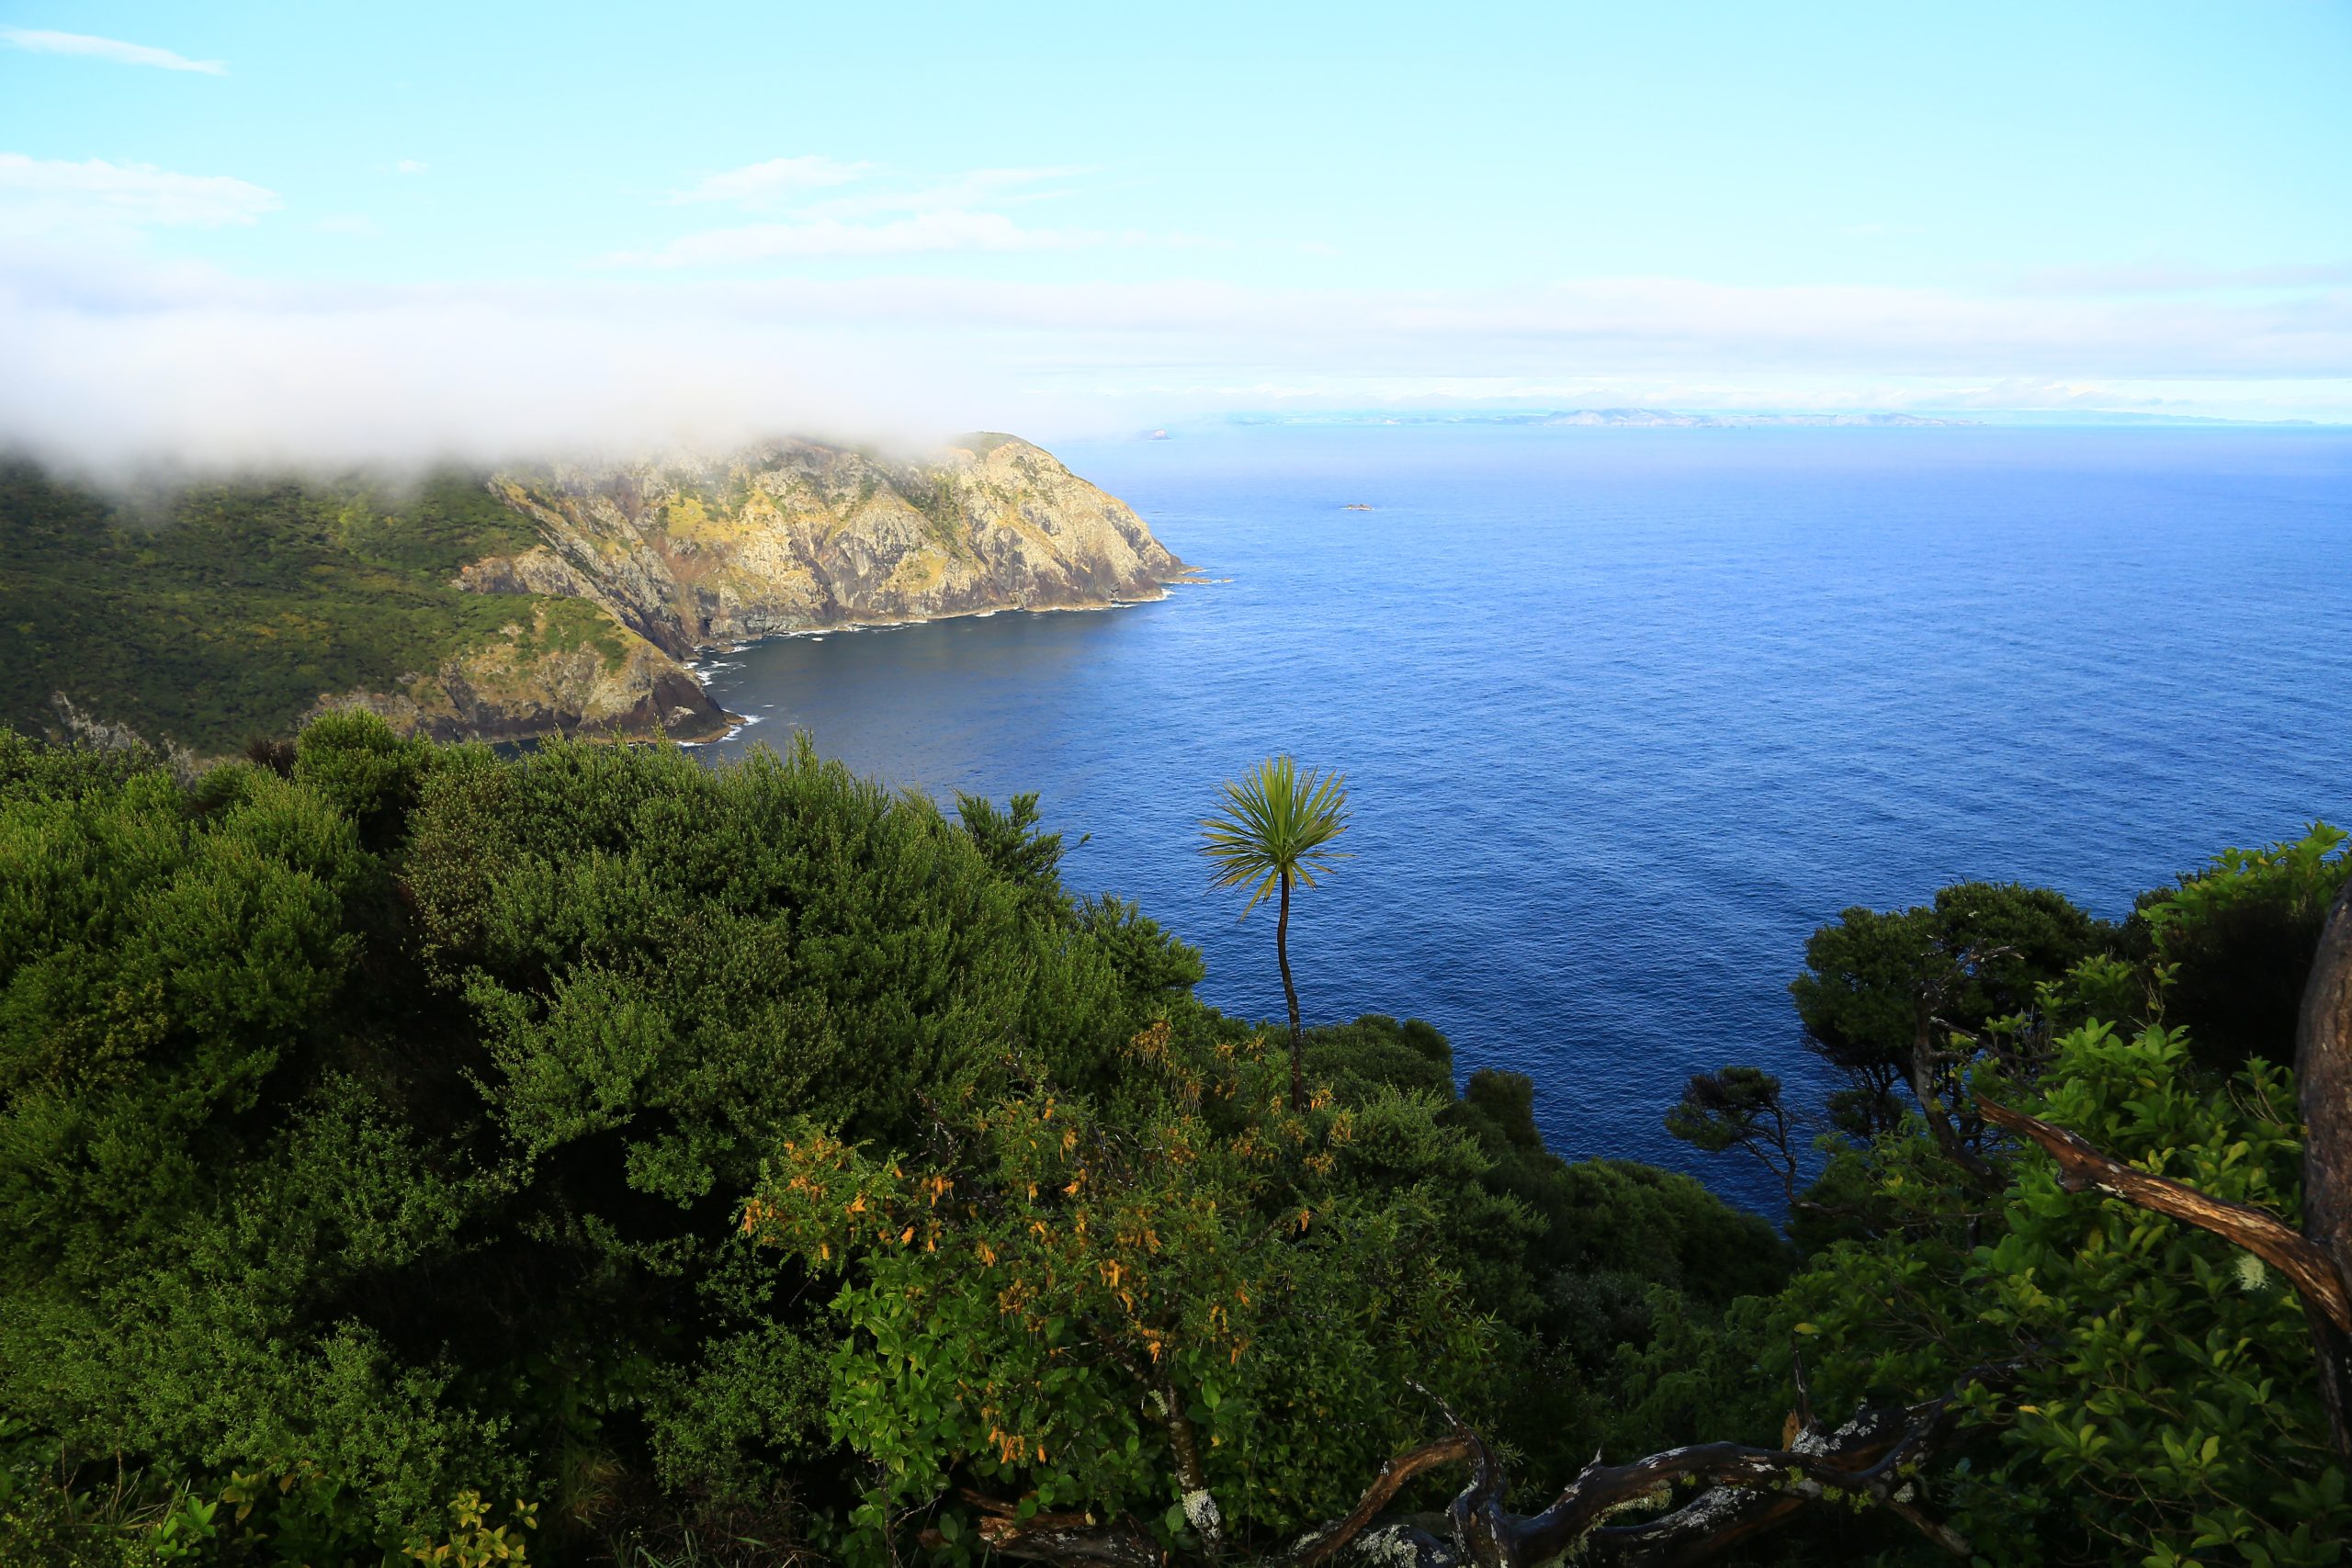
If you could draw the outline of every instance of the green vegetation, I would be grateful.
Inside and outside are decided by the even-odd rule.
[[[967,1544],[991,1517],[959,1489],[1134,1509],[1171,1545],[1197,1527],[1166,1518],[1172,1422],[1129,1397],[1156,1371],[1199,1439],[1232,1539],[1262,1546],[1332,1503],[1429,1417],[1414,1378],[1563,1462],[1605,1427],[1587,1386],[1611,1349],[1571,1332],[1589,1299],[1706,1317],[1785,1268],[1769,1229],[1663,1172],[1564,1165],[1541,1151],[1526,1082],[1482,1076],[1458,1096],[1446,1043],[1428,1028],[1374,1018],[1306,1036],[1314,1103],[1287,1111],[1284,1052],[1190,997],[1199,960],[1126,905],[1070,899],[1029,799],[944,816],[798,750],[712,772],[671,750],[554,744],[523,761],[400,739],[368,716],[334,716],[306,729],[286,769],[230,763],[186,786],[134,757],[0,742],[0,1409],[13,1425],[7,1528],[28,1542],[67,1529],[127,1455],[122,1561],[148,1549],[177,1496],[217,1503],[203,1551],[230,1562],[367,1561],[448,1540],[450,1505],[470,1494],[503,1500],[481,1529],[535,1506],[534,1558],[600,1562],[649,1542],[752,1559],[742,1537],[868,1558],[928,1529]],[[897,1231],[792,1205],[795,1182],[855,1177]],[[920,1363],[922,1430],[890,1424]],[[989,1307],[1016,1283],[1039,1293],[1025,1319]],[[1007,1405],[953,1381],[992,1365]],[[1100,1190],[1101,1215],[1073,1235],[1071,1207]],[[1043,1443],[1001,1454],[990,1431]]]
[[[1888,915],[1852,909],[1808,944],[1811,967],[1792,987],[1812,1040],[1859,1081],[1830,1100],[1826,1168],[1792,1204],[1792,1230],[1810,1255],[1789,1288],[1694,1336],[1688,1353],[1707,1367],[1759,1366],[1782,1388],[1802,1356],[1820,1408],[1957,1396],[1973,1439],[1947,1472],[1943,1515],[1985,1562],[2319,1564],[2342,1562],[2352,1523],[2345,1453],[2330,1439],[2307,1304],[2278,1273],[2224,1238],[2078,1187],[2040,1149],[2009,1142],[1983,1114],[1982,1094],[2075,1134],[2109,1157],[2297,1224],[2309,1151],[2286,1061],[2296,1054],[2294,1010],[2277,998],[2290,984],[2299,999],[2327,907],[2352,876],[2341,833],[2322,824],[2298,843],[2223,854],[2208,869],[2143,897],[2126,928],[2101,927],[2046,891],[1971,885],[1944,890],[1931,908]],[[1781,1156],[1787,1127],[1813,1119],[1781,1103],[1778,1080],[1737,1066],[1695,1078],[1667,1126],[1702,1147]],[[1765,1430],[1779,1405],[1661,1366],[1661,1384],[1680,1401],[1669,1436]],[[2228,1050],[2198,1052],[2173,1003],[2193,965],[2209,969],[2191,994],[2199,1018],[2228,1028]],[[2226,953],[2240,968],[2239,990],[2210,973]]]
[[[2180,888],[2150,893],[2141,900],[2138,949],[2142,965],[2165,976],[2166,1014],[2189,1031],[2196,1055],[2207,1066],[2228,1070],[2256,1057],[2281,1062],[2291,1056],[2296,1021],[2326,910],[2347,876],[2344,832],[2322,825],[2299,842],[2223,853],[2210,874],[2185,880]]]
[[[236,751],[254,738],[288,733],[322,694],[391,687],[403,675],[431,673],[460,649],[509,640],[503,628],[517,624],[529,635],[540,606],[558,647],[594,643],[609,661],[623,656],[616,627],[594,606],[576,601],[471,594],[449,586],[460,566],[483,556],[524,550],[536,542],[529,522],[495,501],[474,477],[446,472],[397,491],[356,479],[334,483],[219,482],[123,500],[69,486],[22,459],[0,462],[0,721],[35,732],[57,724],[51,695],[62,684],[74,702],[107,721],[211,756]]]
[[[286,748],[182,782],[150,756],[0,739],[0,1562],[73,1564],[595,1563],[1254,1562],[1311,1568],[1376,1539],[1387,1562],[1503,1564],[1551,1561],[1941,1562],[1960,1535],[1982,1562],[2336,1563],[2352,1520],[2298,1292],[2217,1236],[2062,1183],[2050,1158],[1979,1115],[1981,1091],[2164,1176],[2294,1221],[2309,1151],[2278,1058],[2201,1066],[2165,998],[2247,907],[2307,919],[2346,874],[2329,837],[2222,863],[2111,929],[2029,889],[1965,887],[1903,917],[1855,911],[1816,938],[1797,998],[1815,1039],[1850,1053],[1861,1100],[1792,1107],[1770,1075],[1731,1067],[1696,1086],[1670,1123],[1702,1146],[1782,1161],[1795,1200],[1788,1239],[1673,1173],[1545,1151],[1527,1077],[1457,1069],[1437,1030],[1378,1016],[1281,1037],[1197,1001],[1198,956],[1127,904],[1070,897],[1031,796],[939,810],[796,749],[707,770],[673,750],[555,743],[523,760],[403,739],[367,715],[334,715]],[[1509,1476],[1560,1501],[1540,1515],[1510,1514]]]

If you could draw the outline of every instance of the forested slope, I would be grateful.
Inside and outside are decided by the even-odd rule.
[[[1984,1562],[2335,1562],[2350,1522],[2297,1293],[2217,1237],[2059,1183],[2049,1159],[1957,1106],[1961,1075],[2128,1159],[2293,1220],[2302,1148],[2280,1041],[2254,1029],[2234,1058],[2199,1061],[2165,1007],[2267,943],[2312,943],[2346,867],[2329,839],[2222,864],[2111,927],[2030,889],[1965,887],[1916,912],[1851,911],[1808,952],[1799,1016],[1856,1089],[1816,1111],[1751,1070],[1695,1082],[1674,1125],[1726,1157],[1792,1158],[1789,1235],[1665,1171],[1545,1152],[1527,1078],[1457,1070],[1435,1030],[1377,1017],[1309,1032],[1306,1104],[1293,1111],[1283,1042],[1197,1001],[1198,956],[1128,905],[1069,897],[1028,801],[938,810],[797,750],[707,771],[673,750],[555,743],[523,760],[399,737],[370,714],[331,714],[288,747],[182,782],[152,755],[0,740],[0,1562],[107,1563],[949,1562],[995,1554],[1074,1563],[1398,1562],[1939,1561],[1960,1543]],[[1928,1077],[1895,1070],[1926,994],[1939,1043]]]

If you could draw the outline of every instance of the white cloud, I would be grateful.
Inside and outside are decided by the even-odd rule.
[[[686,235],[654,252],[624,254],[611,259],[616,264],[662,267],[725,266],[784,258],[898,255],[954,251],[1018,252],[1102,243],[1118,238],[1087,231],[1024,229],[1001,213],[949,209],[924,212],[879,223],[850,223],[830,216],[795,221],[748,225]]]
[[[843,163],[819,154],[792,157],[779,157],[707,176],[670,198],[678,203],[727,202],[754,209],[788,202],[808,191],[840,186],[865,178],[874,166],[864,163]]]
[[[981,410],[1010,412],[989,372],[899,333],[840,333],[800,316],[744,319],[710,302],[624,290],[515,288],[424,289],[285,288],[176,275],[142,299],[137,275],[71,278],[78,298],[34,302],[0,276],[0,342],[8,343],[9,374],[0,378],[0,448],[21,445],[59,458],[96,464],[169,457],[211,466],[641,452],[669,444],[724,446],[789,431],[916,442],[972,426]]]
[[[1990,411],[2094,409],[2110,411],[2150,410],[2161,407],[2168,400],[2099,383],[2030,378],[2009,378],[1988,385],[1959,388],[1939,393],[1939,408]]]
[[[1118,243],[1202,243],[1188,238],[1024,226],[995,208],[1048,199],[1062,193],[1037,186],[1088,171],[1070,167],[1006,167],[976,169],[945,177],[915,179],[879,170],[876,165],[810,155],[775,159],[710,176],[670,197],[673,204],[725,202],[750,212],[779,212],[775,220],[687,234],[652,250],[625,253],[605,258],[605,265],[675,267],[735,265],[786,258],[898,255],[954,251],[1010,252]]]
[[[395,173],[410,175],[420,175],[426,172],[429,165],[424,161],[413,159],[401,159],[393,165]]]
[[[227,74],[227,64],[219,61],[190,59],[171,51],[91,35],[0,27],[0,43],[27,51],[87,56],[121,63],[218,75]]]
[[[827,216],[852,217],[964,209],[988,204],[1026,203],[1053,198],[1064,192],[1030,188],[1089,172],[1078,166],[982,168],[929,182],[895,186],[832,198],[806,207],[808,212]]]
[[[20,153],[0,152],[0,226],[18,231],[41,231],[91,221],[136,226],[214,226],[248,223],[282,205],[277,196],[267,188],[229,176],[184,175],[144,164],[117,164],[99,158],[81,162],[38,160]]]

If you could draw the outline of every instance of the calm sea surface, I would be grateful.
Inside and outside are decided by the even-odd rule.
[[[1295,909],[1293,957],[1310,1022],[1375,1011],[1430,1018],[1454,1040],[1459,1063],[1532,1074],[1545,1134],[1561,1153],[1625,1155],[1690,1170],[1750,1202],[1770,1196],[1748,1171],[1668,1139],[1658,1119],[1690,1071],[1746,1060],[1818,1087],[1785,993],[1809,931],[1849,905],[1903,906],[1960,878],[2020,879],[2054,886],[2102,915],[2223,847],[2290,837],[2314,817],[2352,823],[2352,437],[2340,433],[2188,430],[1628,430],[1289,426],[1061,449],[1072,468],[1131,501],[1170,548],[1222,581],[1112,613],[1019,614],[766,642],[726,657],[712,694],[761,722],[701,755],[729,755],[803,729],[860,771],[936,794],[1039,792],[1049,825],[1087,840],[1065,863],[1073,887],[1129,897],[1206,953],[1205,998],[1254,1017],[1281,1014],[1271,918],[1211,889],[1193,845],[1222,780],[1281,749],[1350,778],[1355,857]]]

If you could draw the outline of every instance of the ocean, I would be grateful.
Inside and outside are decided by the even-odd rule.
[[[1510,1067],[1535,1079],[1539,1122],[1555,1152],[1638,1158],[1694,1173],[1734,1200],[1770,1208],[1778,1190],[1738,1156],[1705,1156],[1666,1136],[1660,1119],[1690,1072],[1742,1061],[1781,1074],[1801,1100],[1832,1087],[1804,1044],[1786,990],[1810,931],[1849,906],[1904,907],[1966,878],[2047,884],[2104,917],[2223,848],[2294,837],[2314,818],[2352,825],[2352,433],[2243,428],[1618,429],[1271,424],[1180,430],[1174,439],[1065,445],[1057,455],[1135,506],[1166,545],[1214,581],[1110,612],[1023,613],[762,641],[717,660],[712,695],[759,722],[699,754],[729,756],[802,729],[860,772],[934,795],[1038,793],[1046,824],[1069,836],[1068,885],[1130,898],[1206,954],[1205,999],[1250,1017],[1281,1017],[1272,913],[1210,887],[1197,837],[1225,779],[1276,750],[1347,775],[1354,817],[1339,874],[1295,901],[1292,959],[1310,1023],[1375,1012],[1429,1019],[1452,1038],[1459,1068]]]

